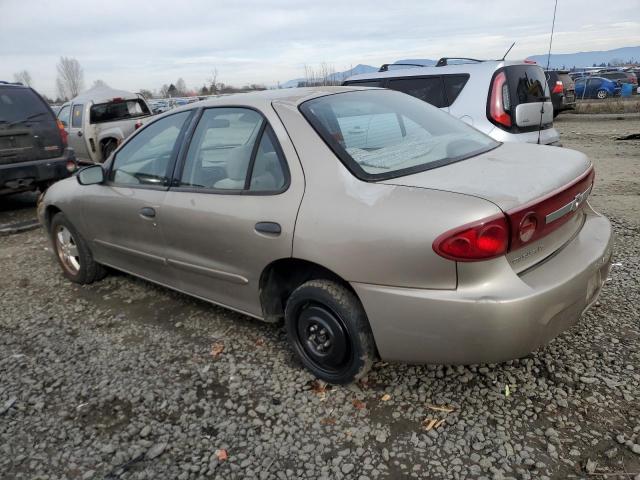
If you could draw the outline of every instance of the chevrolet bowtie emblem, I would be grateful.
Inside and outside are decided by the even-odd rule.
[[[563,206],[557,210],[547,215],[545,219],[545,223],[548,224],[560,218],[569,213],[576,211],[582,204],[586,199],[591,190],[592,187],[589,188],[583,192],[576,195],[572,201]]]

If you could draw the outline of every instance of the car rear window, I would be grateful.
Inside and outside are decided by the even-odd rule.
[[[30,89],[17,87],[0,88],[0,123],[5,123],[20,122],[26,120],[35,120],[42,121],[45,119],[49,119],[53,120],[53,116],[42,99]]]
[[[532,103],[545,101],[545,97],[549,97],[546,78],[544,72],[539,66],[531,65],[513,65],[505,67],[509,86],[509,94],[512,110],[519,104]]]
[[[434,168],[468,158],[495,148],[499,143],[464,123],[416,98],[389,90],[367,90],[349,92],[320,97],[303,103],[299,109],[318,133],[351,172],[360,179],[371,181],[392,178]]]
[[[93,105],[90,110],[90,123],[99,123],[123,120],[150,115],[149,110],[145,102],[140,99],[134,99],[130,100],[121,100],[98,104]]]

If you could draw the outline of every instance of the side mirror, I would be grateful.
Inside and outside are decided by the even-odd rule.
[[[104,173],[103,169],[101,165],[90,165],[79,170],[76,175],[78,183],[82,185],[91,185],[103,183],[104,179]]]

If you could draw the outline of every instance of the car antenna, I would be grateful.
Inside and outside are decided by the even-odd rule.
[[[555,0],[554,11],[552,23],[548,53],[547,58],[547,63],[545,73],[545,79],[546,79],[550,65],[550,58],[552,47],[556,15],[557,5],[557,0]],[[542,104],[540,114],[540,118],[538,134],[538,144],[540,144],[542,123],[543,119],[544,107],[546,100],[546,96],[544,96]],[[546,85],[544,90],[548,89],[548,80]]]
[[[506,57],[514,46],[516,42],[513,42],[509,48],[507,50],[501,59],[501,61],[504,61]]]

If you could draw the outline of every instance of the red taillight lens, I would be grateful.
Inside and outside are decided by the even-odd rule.
[[[564,89],[562,81],[556,81],[556,82],[553,88],[552,93],[556,94],[560,94],[563,93],[563,89]]]
[[[489,109],[489,117],[495,122],[507,127],[511,127],[512,123],[510,114],[508,112],[510,105],[509,90],[505,72],[500,72],[495,77],[492,84]]]
[[[65,129],[63,123],[58,118],[57,123],[57,125],[60,133],[62,142],[63,144],[63,148],[66,148],[68,144],[68,133]]]
[[[135,123],[134,128],[136,130],[140,128],[141,126],[142,128],[143,123],[140,121],[139,121]]]
[[[507,252],[509,239],[509,229],[507,221],[504,215],[486,219],[452,230],[441,235],[434,241],[433,246],[434,251],[445,258],[458,261],[478,261],[497,257]]]

